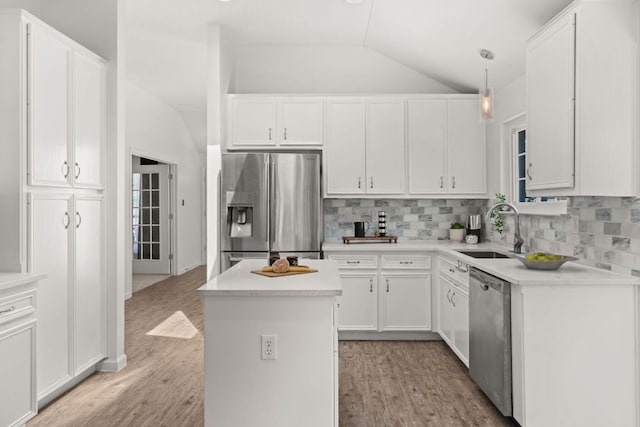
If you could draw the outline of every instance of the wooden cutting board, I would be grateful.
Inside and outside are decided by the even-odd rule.
[[[251,273],[257,274],[260,275],[267,277],[277,277],[295,275],[311,273],[318,272],[318,270],[314,269],[309,269],[306,271],[291,271],[283,273],[267,272],[260,270],[251,271]]]

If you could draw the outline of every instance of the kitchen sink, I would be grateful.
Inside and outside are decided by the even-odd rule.
[[[502,253],[497,252],[493,251],[481,251],[478,250],[474,251],[456,251],[473,258],[492,259],[490,258],[497,259],[507,259],[511,257]]]

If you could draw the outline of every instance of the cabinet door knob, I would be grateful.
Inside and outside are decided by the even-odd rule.
[[[63,163],[62,167],[62,171],[64,178],[67,178],[69,174],[69,165],[67,161],[65,160]]]

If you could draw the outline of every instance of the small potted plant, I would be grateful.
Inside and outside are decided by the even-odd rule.
[[[462,242],[464,239],[464,234],[465,230],[463,225],[458,222],[451,223],[451,224],[449,232],[449,239],[452,241],[458,242]]]

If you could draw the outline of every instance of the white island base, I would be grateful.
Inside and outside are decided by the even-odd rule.
[[[338,357],[335,298],[341,294],[341,285],[336,262],[323,260],[305,262],[319,273],[272,278],[255,275],[249,272],[265,265],[263,260],[247,260],[240,263],[197,290],[204,300],[205,368],[205,426],[279,426],[338,426]],[[265,355],[263,343],[265,338],[273,344]]]

